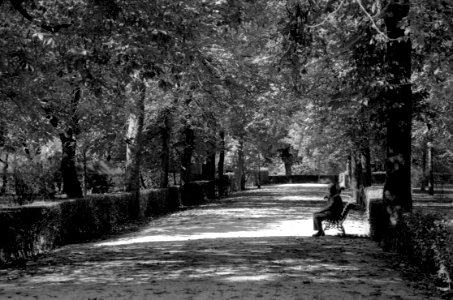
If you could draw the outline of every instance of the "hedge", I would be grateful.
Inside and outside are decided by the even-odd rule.
[[[28,259],[39,254],[66,244],[81,242],[99,237],[110,232],[117,226],[133,220],[134,216],[130,205],[132,201],[132,194],[124,193],[120,194],[113,194],[91,195],[83,199],[71,199],[58,202],[47,202],[40,204],[25,205],[19,207],[0,209],[0,266],[8,263]],[[179,188],[174,188],[150,190],[142,192],[140,196],[141,216],[146,217],[154,215],[159,215],[177,210],[180,205]]]

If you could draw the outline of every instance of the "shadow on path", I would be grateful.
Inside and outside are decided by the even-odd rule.
[[[243,299],[427,299],[427,295],[408,286],[391,264],[391,254],[385,254],[372,242],[365,238],[356,237],[368,233],[363,214],[353,211],[345,225],[346,231],[355,235],[344,238],[338,237],[335,230],[328,232],[325,238],[312,238],[312,213],[324,204],[325,185],[279,185],[237,194],[211,204],[183,211],[154,220],[137,232],[98,242],[65,246],[21,268],[0,270],[0,298],[28,299]]]

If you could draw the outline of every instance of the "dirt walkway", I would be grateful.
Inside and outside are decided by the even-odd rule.
[[[428,299],[427,295],[411,287],[392,266],[390,254],[383,253],[375,243],[365,238],[352,237],[338,237],[335,230],[326,232],[328,236],[321,238],[311,238],[312,230],[311,213],[324,204],[325,185],[280,185],[258,190],[245,192],[209,205],[180,212],[152,221],[138,232],[98,242],[66,246],[21,268],[0,270],[0,299]],[[348,234],[364,235],[368,230],[363,216],[354,211],[345,225]]]

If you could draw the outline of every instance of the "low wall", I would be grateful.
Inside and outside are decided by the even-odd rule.
[[[59,202],[45,202],[0,210],[0,266],[10,262],[28,259],[34,256],[62,245],[80,242],[99,237],[110,232],[117,226],[125,223],[134,219],[133,212],[131,208],[132,195],[128,193],[114,194],[91,195],[84,199],[72,199]],[[178,188],[169,188],[144,191],[140,194],[141,210],[141,215],[145,217],[162,214],[177,210],[180,205]]]
[[[370,226],[370,238],[375,241],[380,241],[384,236],[384,231],[387,226],[388,218],[388,214],[385,209],[383,201],[383,186],[372,186],[370,187],[366,187],[363,192],[363,200],[366,210]]]
[[[275,176],[269,176],[269,183],[273,184],[296,183],[322,183],[337,182],[338,180],[338,175],[294,175],[288,176],[282,175],[279,175]]]

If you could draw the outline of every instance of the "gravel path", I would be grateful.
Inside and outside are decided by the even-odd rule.
[[[345,224],[348,237],[339,237],[336,230],[326,231],[327,237],[313,238],[311,214],[324,204],[325,185],[296,185],[270,186],[260,190],[252,190],[232,196],[198,208],[186,210],[153,220],[136,232],[101,241],[65,246],[21,267],[0,270],[0,299],[433,299],[404,280],[399,271],[394,269],[392,254],[382,252],[375,243],[364,237],[368,231],[365,216],[353,210]]]

